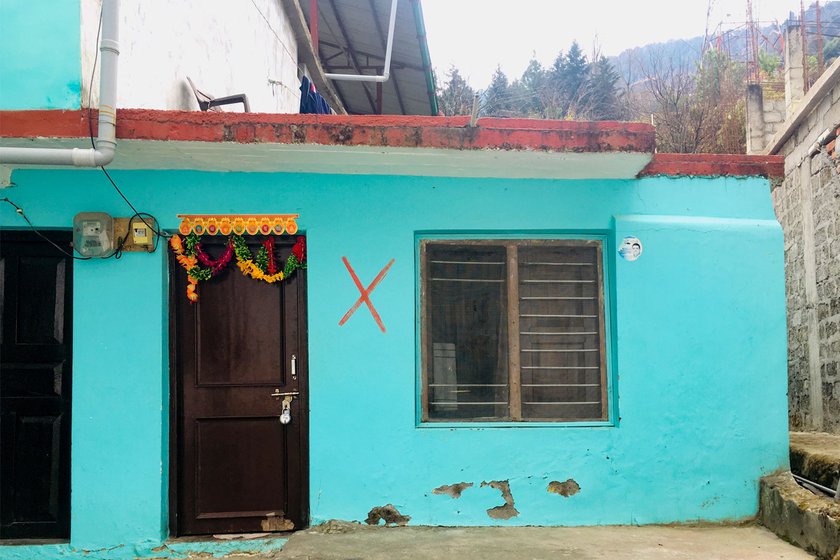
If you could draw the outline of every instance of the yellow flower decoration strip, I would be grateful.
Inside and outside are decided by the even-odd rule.
[[[269,283],[274,283],[278,281],[282,281],[284,278],[284,273],[281,271],[275,274],[271,275],[264,273],[251,259],[245,260],[240,260],[237,256],[237,264],[239,268],[246,276]]]
[[[258,214],[250,215],[178,215],[182,220],[178,231],[185,236],[193,233],[197,235],[257,235],[280,235],[284,234],[295,235],[298,230],[297,219],[300,214]]]

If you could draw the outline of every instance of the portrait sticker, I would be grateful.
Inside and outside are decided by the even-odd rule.
[[[643,248],[640,240],[637,237],[629,236],[624,238],[619,247],[618,251],[622,258],[628,261],[635,261],[641,256]]]

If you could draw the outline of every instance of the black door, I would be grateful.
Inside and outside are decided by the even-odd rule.
[[[177,478],[177,534],[184,535],[215,533],[278,532],[302,528],[307,522],[305,457],[307,425],[306,386],[306,366],[305,271],[299,269],[290,279],[272,284],[244,277],[233,265],[217,277],[199,284],[199,302],[189,303],[184,290],[188,282],[183,268],[175,264],[177,271],[172,278],[175,331],[175,369],[177,401],[177,459],[173,469]],[[291,422],[281,424],[282,398],[272,397],[272,393],[290,393]],[[291,251],[293,238],[284,238],[277,243],[277,251],[284,261]],[[225,240],[219,237],[202,243],[215,255],[222,252]],[[255,251],[259,246],[257,239],[248,240]]]
[[[72,260],[32,232],[0,231],[0,407],[0,538],[69,538],[69,511],[70,421],[72,294]],[[48,236],[70,254],[71,233],[53,232]]]

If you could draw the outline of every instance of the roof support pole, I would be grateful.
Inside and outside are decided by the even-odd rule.
[[[318,0],[310,0],[310,32],[313,48],[317,54],[319,50],[318,45]]]
[[[333,74],[327,73],[326,77],[333,80],[360,81],[379,82],[384,82],[388,81],[390,74],[391,59],[398,0],[392,0],[391,5],[390,18],[384,66],[382,75],[342,74]]]
[[[116,122],[117,76],[119,49],[119,0],[103,0],[102,9],[102,28],[100,46],[100,96],[98,126],[98,136],[95,141],[96,148],[80,149],[76,148],[62,149],[40,148],[0,148],[0,164],[69,165],[83,167],[95,167],[107,165],[114,159],[116,144]]]
[[[383,46],[387,51],[387,40],[381,24],[377,8],[376,7],[376,0],[368,0],[374,20],[378,35]],[[404,104],[403,97],[395,74],[395,79],[392,83],[395,91],[401,114],[407,114]],[[378,83],[377,93],[379,94],[379,90],[381,89],[381,83]],[[378,110],[379,114],[381,114],[382,110]]]

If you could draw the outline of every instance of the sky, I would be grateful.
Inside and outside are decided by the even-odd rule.
[[[421,0],[431,58],[441,82],[451,65],[455,65],[474,88],[484,89],[488,84],[498,64],[511,80],[520,77],[533,55],[544,65],[551,65],[560,50],[565,52],[575,39],[590,57],[596,47],[605,56],[617,55],[625,49],[673,39],[685,39],[703,35],[706,28],[708,4],[712,5],[709,27],[711,32],[721,24],[724,30],[742,25],[746,20],[746,0]],[[791,10],[798,13],[800,3],[796,0],[752,0],[755,19],[768,24],[775,20],[783,23]]]

